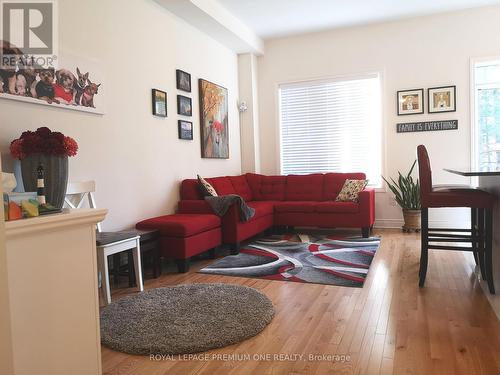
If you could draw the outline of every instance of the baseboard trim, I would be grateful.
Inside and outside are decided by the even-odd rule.
[[[387,229],[391,229],[395,228],[399,229],[404,225],[404,220],[400,219],[376,219],[374,225],[375,228]],[[429,220],[429,227],[440,228],[452,227],[455,228],[468,228],[469,223],[448,221],[449,220]]]
[[[388,228],[386,229],[392,228],[396,228],[400,229],[403,225],[404,221],[399,219],[376,219],[374,225],[375,228]]]

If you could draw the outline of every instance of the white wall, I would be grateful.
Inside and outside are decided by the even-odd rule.
[[[471,57],[500,55],[500,7],[496,6],[440,15],[416,18],[387,23],[303,35],[265,41],[265,55],[259,58],[259,82],[261,165],[263,173],[279,173],[277,95],[278,83],[378,71],[383,73],[384,80],[383,99],[384,105],[385,155],[384,176],[394,176],[398,170],[406,171],[416,157],[416,145],[423,143],[428,147],[432,163],[434,183],[470,183],[467,179],[444,172],[442,168],[466,168],[470,166],[470,145],[469,62]],[[444,85],[457,85],[457,113],[405,116],[396,116],[396,90],[435,87]],[[407,122],[458,118],[459,130],[450,131],[396,134],[396,122]],[[401,214],[399,208],[392,205],[388,194],[380,192],[377,196],[376,214],[378,225],[395,226],[400,225]],[[431,212],[431,219],[438,221],[452,221],[459,217],[449,212],[444,215]]]
[[[70,159],[70,180],[77,181],[93,179],[97,182],[97,205],[110,210],[103,229],[113,230],[132,226],[140,219],[173,212],[178,200],[179,181],[197,175],[212,176],[238,174],[241,170],[239,120],[236,104],[238,88],[237,58],[236,54],[167,11],[152,0],[108,1],[90,0],[59,0],[59,55],[67,53],[96,61],[102,68],[105,78],[102,83],[106,93],[106,115],[99,116],[0,99],[0,148],[4,161],[4,171],[12,168],[8,151],[8,143],[26,129],[34,129],[43,125],[76,138],[80,147],[79,155]],[[230,160],[201,159],[198,107],[198,78],[203,78],[229,88]],[[192,89],[193,109],[194,141],[187,141],[177,139],[176,94],[184,94],[175,90],[175,68],[192,73]],[[163,89],[168,95],[168,119],[154,117],[151,113],[151,88]]]

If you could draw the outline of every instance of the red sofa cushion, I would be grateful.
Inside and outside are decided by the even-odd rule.
[[[136,224],[136,228],[145,230],[152,229],[156,229],[160,231],[160,235],[174,237],[186,237],[201,233],[221,226],[221,221],[218,216],[209,214],[175,214],[156,217],[142,221]]]
[[[286,176],[266,176],[258,174],[248,173],[247,172],[246,177],[249,185],[252,191],[253,199],[259,201],[281,201],[285,200]]]
[[[206,180],[214,187],[216,191],[219,196],[223,195],[236,194],[236,192],[233,186],[229,177],[215,177],[213,178],[207,178]]]
[[[315,205],[316,212],[323,213],[359,213],[359,204],[352,202],[320,202]]]
[[[318,202],[308,201],[296,201],[292,202],[279,202],[275,204],[275,211],[278,212],[313,212],[315,211],[316,203]]]
[[[253,199],[252,192],[245,176],[241,175],[242,176],[231,176],[223,177],[205,178],[216,190],[219,195],[238,194],[246,201],[250,201]],[[180,194],[181,200],[201,200],[203,198],[199,190],[197,179],[186,179],[181,182]]]
[[[198,187],[198,180],[196,179],[186,179],[181,182],[180,192],[180,196],[181,200],[199,200],[203,199]]]
[[[308,175],[288,175],[287,177],[285,201],[322,201],[324,174],[310,174]]]
[[[252,191],[249,185],[245,176],[241,175],[242,176],[230,176],[228,177],[230,180],[234,189],[236,194],[240,196],[246,201],[252,201],[253,199]]]
[[[274,213],[274,208],[275,202],[269,201],[253,201],[251,202],[247,202],[248,206],[255,209],[255,214],[253,218],[257,218],[268,215],[273,215]]]
[[[366,175],[363,173],[327,173],[324,175],[323,188],[323,195],[322,200],[329,201],[335,199],[342,188],[346,179],[354,179],[358,180],[362,179],[366,179]]]
[[[213,210],[206,200],[180,200],[178,204],[178,208],[176,213],[181,214],[214,214]]]

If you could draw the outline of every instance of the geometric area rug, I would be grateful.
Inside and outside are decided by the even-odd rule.
[[[380,237],[363,238],[359,236],[353,236],[349,237],[323,233],[321,234],[297,234],[273,235],[259,238],[242,247],[239,254],[227,256],[200,270],[201,273],[253,278],[334,285],[352,287],[362,287],[367,276],[370,266],[380,244]]]

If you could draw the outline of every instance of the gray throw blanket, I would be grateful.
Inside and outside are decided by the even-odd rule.
[[[233,204],[238,204],[240,213],[240,219],[245,222],[249,220],[253,217],[255,213],[255,209],[248,206],[243,198],[238,195],[230,194],[231,195],[217,196],[206,196],[204,199],[208,202],[215,214],[221,217],[226,213]]]

